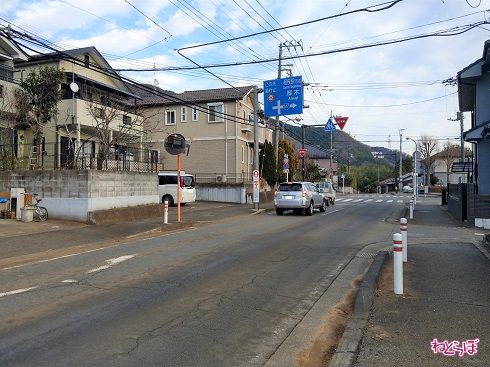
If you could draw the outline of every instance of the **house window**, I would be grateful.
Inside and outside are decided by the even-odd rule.
[[[181,107],[181,122],[187,122],[187,107]]]
[[[192,121],[198,121],[198,111],[197,106],[193,106],[192,109]]]
[[[166,111],[165,120],[165,125],[176,125],[176,111],[174,110],[168,110]]]
[[[90,66],[90,58],[88,54],[85,54],[84,57],[84,63],[86,68],[89,68]]]
[[[243,145],[241,148],[241,163],[245,163],[245,148]]]
[[[123,115],[123,124],[126,125],[130,125],[131,123],[131,116],[125,115]]]
[[[208,122],[223,122],[223,103],[214,103],[212,104],[208,104]]]

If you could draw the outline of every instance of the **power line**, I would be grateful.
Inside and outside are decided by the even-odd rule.
[[[385,105],[351,105],[333,104],[329,104],[327,105],[340,107],[361,108],[386,108],[404,106],[416,104],[423,103],[439,99],[444,98],[450,95],[456,94],[458,92],[454,92],[452,93],[424,100],[406,103],[399,104]],[[309,102],[313,102],[314,104],[314,101],[306,101]]]
[[[396,1],[386,2],[363,8],[354,10],[343,14],[339,14],[325,17],[313,20],[295,24],[270,30],[258,32],[251,34],[219,41],[211,42],[195,45],[185,47],[180,49],[181,51],[189,49],[207,46],[236,40],[253,37],[255,36],[273,32],[277,32],[283,30],[295,27],[302,26],[335,18],[356,13],[364,12],[368,12],[372,13],[381,11],[386,10],[392,7],[398,3],[405,0],[394,0]],[[386,6],[378,9],[372,9],[381,6],[388,4],[390,4]]]
[[[151,93],[156,96],[162,97],[168,100],[169,102],[179,104],[187,107],[194,108],[194,107],[199,111],[207,114],[211,114],[207,108],[192,104],[174,95],[156,90],[129,78],[113,72],[113,69],[110,70],[103,68],[96,64],[91,63],[90,66],[92,70],[107,76],[118,79],[125,83],[129,83],[139,88],[144,91]],[[17,41],[14,40],[10,33],[15,33],[19,39],[20,38],[30,43],[47,49],[55,53],[64,60],[69,60],[79,66],[86,67],[84,60],[81,60],[63,51],[58,50],[49,44],[49,42],[39,37],[33,37],[26,33],[21,33],[14,30],[10,29],[8,34],[0,30],[7,38],[30,51],[35,52],[44,56],[50,55],[41,53],[34,49]],[[223,112],[213,112],[212,114],[236,121],[243,120],[243,123],[253,126],[254,125],[247,120],[240,116],[230,115]]]
[[[163,28],[160,24],[156,23],[153,19],[148,16],[135,6],[127,0],[124,0],[124,1],[139,13],[144,16],[144,17],[150,21],[155,25],[161,29],[165,32],[168,33],[169,37],[172,37],[172,34],[167,30]],[[167,39],[166,37],[165,40]]]
[[[459,35],[469,31],[484,24],[490,24],[490,22],[483,21],[462,26],[434,32],[385,41],[357,46],[311,53],[307,53],[302,56],[290,56],[282,57],[282,60],[291,60],[306,57],[310,57],[334,54],[338,53],[351,51],[355,50],[372,48],[405,42],[413,40],[434,37],[447,37]],[[277,62],[279,58],[270,58],[266,59],[251,61],[243,61],[227,63],[202,65],[201,67],[192,66],[172,67],[158,68],[157,71],[185,70],[189,70],[207,68],[215,68],[248,65],[273,62]],[[114,69],[118,71],[138,71],[142,72],[147,71],[155,71],[155,69]],[[179,49],[180,52],[183,49]]]

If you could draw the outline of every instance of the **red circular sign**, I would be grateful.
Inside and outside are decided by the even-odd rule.
[[[302,158],[304,157],[306,153],[306,149],[302,148],[298,149],[298,155]]]
[[[274,99],[274,95],[270,94],[271,95],[267,95],[269,96],[267,97],[269,101],[273,101]]]

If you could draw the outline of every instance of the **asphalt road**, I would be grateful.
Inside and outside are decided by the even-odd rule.
[[[317,212],[311,217],[291,215],[277,216],[273,213],[236,217],[208,225],[84,253],[0,271],[0,366],[262,366],[277,349],[357,252],[367,245],[375,243],[390,245],[391,235],[398,227],[397,220],[409,197],[377,202],[375,196],[338,202],[324,213]]]

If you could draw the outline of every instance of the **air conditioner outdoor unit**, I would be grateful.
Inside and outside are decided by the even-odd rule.
[[[216,182],[218,183],[222,183],[226,182],[227,179],[226,175],[217,175],[216,178]]]

